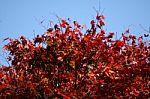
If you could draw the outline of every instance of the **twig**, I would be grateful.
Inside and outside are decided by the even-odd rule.
[[[45,29],[47,29],[42,23],[46,20],[44,19],[41,21],[37,21],[39,20],[35,17],[34,16],[35,19],[39,24],[40,25]]]
[[[146,32],[150,34],[150,28],[149,26],[149,30],[145,29],[141,24],[138,25]]]

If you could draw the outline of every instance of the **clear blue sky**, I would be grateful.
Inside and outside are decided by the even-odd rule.
[[[23,35],[30,39],[34,37],[34,34],[42,34],[45,30],[39,23],[45,18],[44,25],[47,26],[49,20],[56,22],[56,18],[54,15],[54,13],[58,15],[59,17],[64,18],[70,18],[73,20],[77,20],[79,23],[88,25],[90,20],[93,19],[96,14],[96,13],[93,8],[94,6],[97,10],[99,7],[99,0],[0,0],[0,48],[5,44],[2,42],[4,38],[8,37],[17,38],[21,35]],[[138,33],[145,33],[145,31],[138,25],[141,24],[147,29],[149,28],[150,24],[150,0],[100,0],[101,10],[101,11],[104,10],[104,14],[106,18],[106,20],[105,20],[107,32],[111,31],[114,32],[118,32],[118,34],[120,34],[128,28],[130,28],[132,34],[138,35]],[[0,61],[5,64],[4,58],[0,56]],[[2,53],[0,49],[0,55]]]

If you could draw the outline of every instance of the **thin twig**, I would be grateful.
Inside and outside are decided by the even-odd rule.
[[[149,26],[149,30],[145,29],[140,23],[139,25],[145,32],[150,33],[150,28]]]
[[[57,17],[59,24],[61,24],[60,19],[57,14],[54,15]],[[63,30],[61,26],[60,27],[62,34],[63,32]]]
[[[39,24],[40,25],[45,29],[47,29],[43,24],[43,22],[46,20],[44,19],[41,21],[40,21],[35,17],[34,16],[35,19]]]

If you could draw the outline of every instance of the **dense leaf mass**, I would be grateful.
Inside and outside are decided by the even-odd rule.
[[[150,52],[149,41],[145,43],[142,36],[138,38],[135,36],[130,34],[129,30],[122,34],[121,38],[114,40],[114,32],[106,33],[103,28],[105,19],[103,15],[97,15],[95,20],[91,20],[91,28],[87,29],[84,26],[80,25],[75,20],[71,25],[69,20],[64,20],[59,17],[59,24],[54,25],[54,27],[49,29],[42,35],[38,35],[31,41],[22,36],[17,39],[12,39],[8,38],[4,40],[9,40],[9,43],[2,48],[9,52],[8,60],[11,62],[11,66],[7,67],[3,66],[0,69],[0,98],[3,99],[9,98],[20,99],[26,99],[30,98],[37,99],[51,99],[55,98],[66,99],[113,99],[136,98],[135,97],[143,99],[148,98],[150,89]],[[85,29],[87,33],[82,33]]]

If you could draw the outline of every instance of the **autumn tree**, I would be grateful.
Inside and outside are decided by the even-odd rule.
[[[88,99],[95,98],[93,99],[108,98],[136,98],[148,98],[149,94],[150,79],[149,74],[150,76],[150,46],[146,45],[143,39],[143,36],[138,37],[130,34],[129,30],[125,31],[119,39],[113,40],[114,32],[106,33],[103,28],[105,19],[103,15],[97,15],[95,19],[90,22],[91,27],[87,29],[76,21],[70,23],[70,20],[66,20],[59,18],[59,24],[55,24],[52,28],[49,28],[46,32],[41,35],[37,35],[32,41],[27,39],[23,36],[22,36],[17,39],[5,38],[10,42],[2,48],[10,54],[7,58],[11,63],[11,67],[6,67],[4,66],[0,68],[0,98],[15,98],[19,99],[26,98],[49,99],[58,98],[71,99],[71,98],[75,99],[82,98]],[[87,31],[84,33],[83,31]]]

